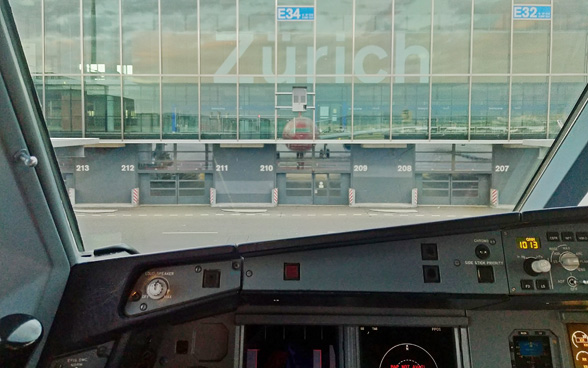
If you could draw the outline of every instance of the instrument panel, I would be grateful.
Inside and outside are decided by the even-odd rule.
[[[588,306],[588,276],[587,269],[588,225],[582,220],[586,215],[578,209],[573,213],[552,210],[542,214],[511,214],[371,231],[219,248],[211,256],[201,257],[210,249],[170,253],[167,260],[159,262],[161,255],[150,255],[120,259],[120,266],[103,273],[98,261],[72,269],[73,275],[92,273],[104,284],[104,290],[124,290],[122,300],[115,300],[112,293],[107,296],[119,306],[107,323],[86,324],[86,330],[77,326],[91,313],[81,314],[77,312],[98,307],[83,295],[90,292],[95,301],[98,291],[78,285],[69,299],[74,306],[89,305],[67,316],[78,323],[60,324],[61,331],[51,332],[65,337],[65,343],[51,347],[58,353],[48,359],[50,367],[72,367],[85,359],[87,367],[197,367],[220,368],[242,367],[401,368],[469,368],[507,366],[515,368],[588,368],[588,316],[583,312]],[[72,340],[96,342],[90,346],[67,348],[70,334]],[[108,333],[117,324],[124,335]],[[133,270],[124,280],[119,280],[125,269]],[[122,285],[117,289],[111,286],[115,281]]]

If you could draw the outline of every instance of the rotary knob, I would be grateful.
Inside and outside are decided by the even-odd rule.
[[[572,271],[576,270],[579,266],[580,265],[580,261],[576,254],[575,254],[571,252],[565,252],[561,254],[559,258],[559,262],[561,263],[562,267],[568,271]]]
[[[551,271],[551,263],[547,260],[543,259],[527,258],[524,263],[524,268],[525,272],[531,276],[537,276],[543,273],[547,273]]]
[[[147,285],[146,290],[147,295],[152,299],[157,300],[162,299],[166,294],[169,288],[168,284],[166,280],[162,278],[155,278],[150,281]]]

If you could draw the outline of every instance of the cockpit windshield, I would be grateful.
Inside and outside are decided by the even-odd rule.
[[[555,3],[490,0],[297,0],[209,0],[29,0],[10,2],[32,78],[86,250],[124,243],[144,253],[211,245],[234,244],[447,220],[513,211],[559,133],[588,81],[587,1],[573,0]],[[556,206],[579,204],[560,200]]]

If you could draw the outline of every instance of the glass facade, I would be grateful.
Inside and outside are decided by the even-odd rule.
[[[552,3],[552,20],[513,20],[512,0],[300,0],[294,5],[314,7],[314,20],[278,20],[276,6],[292,6],[287,0],[178,0],[171,3],[157,0],[30,0],[11,2],[25,52],[50,131],[53,137],[95,137],[110,139],[260,140],[270,142],[282,141],[287,124],[298,116],[309,119],[316,128],[305,128],[314,140],[371,141],[407,140],[508,141],[554,138],[588,78],[588,31],[585,20],[588,2],[579,0]],[[308,92],[307,112],[292,112],[291,87],[306,87]]]

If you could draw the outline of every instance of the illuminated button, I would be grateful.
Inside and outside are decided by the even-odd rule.
[[[539,279],[537,280],[536,281],[536,286],[537,290],[550,290],[549,281],[545,279]]]
[[[577,231],[576,236],[577,241],[588,241],[588,232],[578,232]]]
[[[300,264],[298,263],[284,263],[284,272],[283,276],[284,280],[300,280]]]
[[[560,240],[559,233],[557,232],[547,232],[546,235],[548,241],[558,241]]]
[[[533,290],[535,289],[534,285],[533,280],[532,280],[525,279],[521,280],[521,289],[524,290]]]
[[[573,232],[562,232],[561,235],[563,241],[575,241],[575,237]]]

